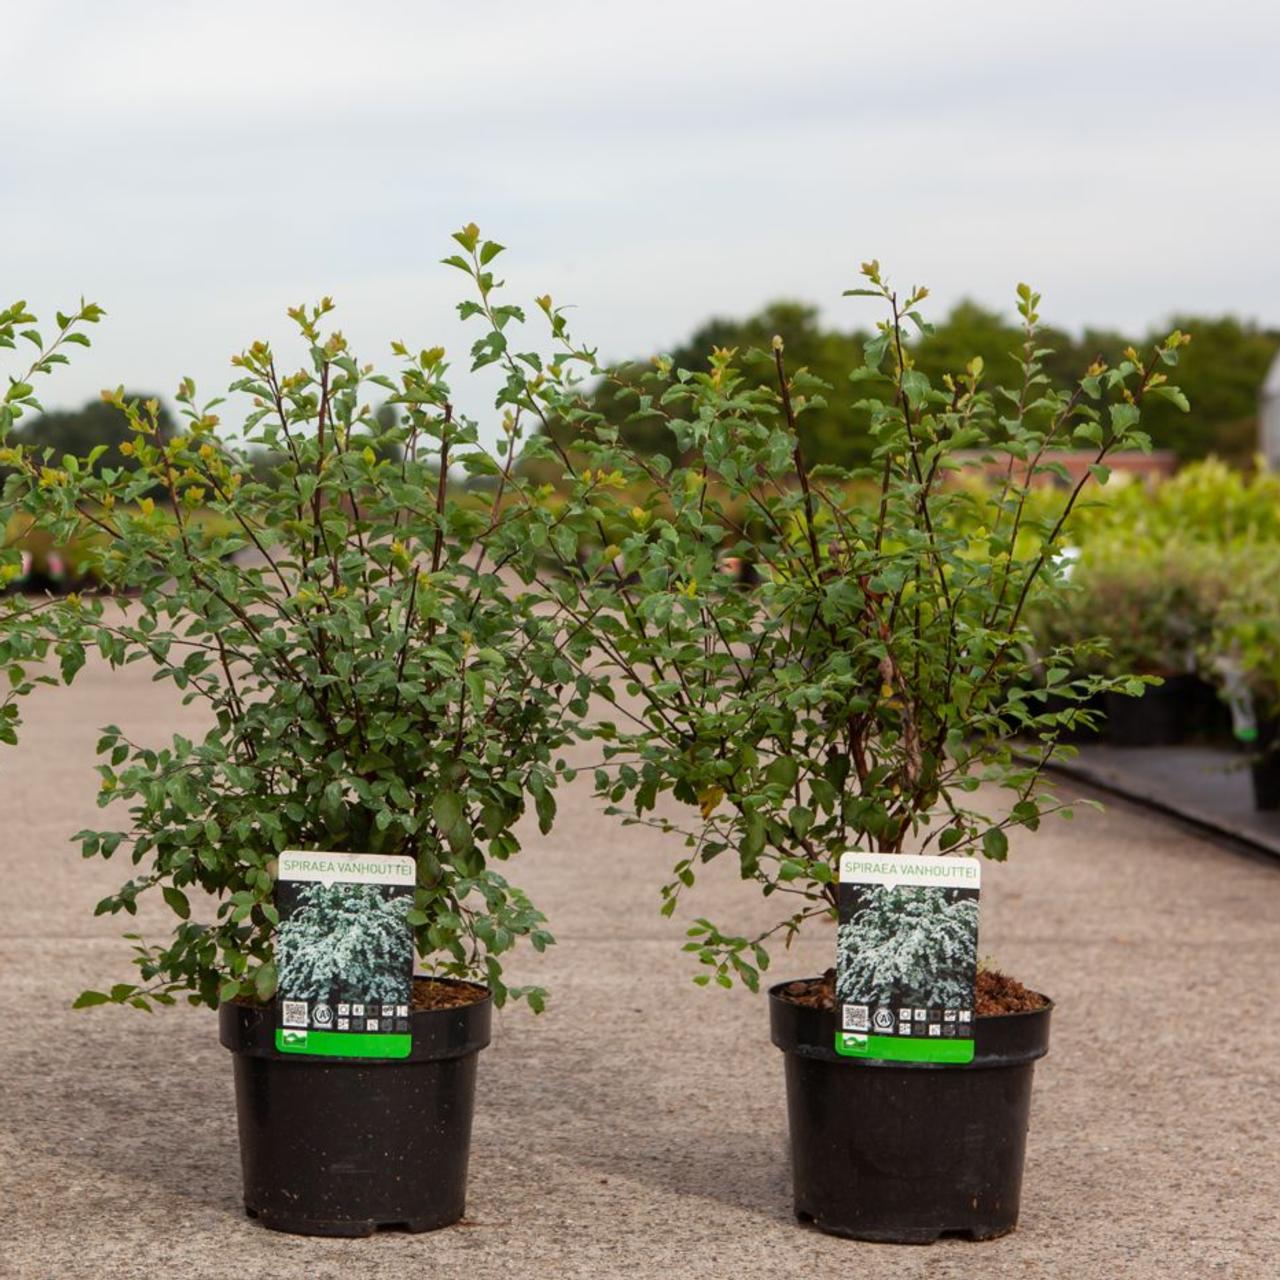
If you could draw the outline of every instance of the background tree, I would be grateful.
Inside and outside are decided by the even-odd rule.
[[[1157,448],[1170,449],[1183,461],[1218,454],[1241,466],[1250,465],[1257,446],[1257,394],[1268,367],[1280,349],[1280,332],[1231,316],[1205,319],[1181,314],[1168,326],[1197,335],[1180,364],[1181,383],[1196,411],[1187,416],[1169,402],[1153,403],[1146,419]],[[774,335],[782,337],[793,369],[803,369],[831,386],[823,405],[811,407],[800,420],[801,444],[813,461],[849,466],[864,465],[873,451],[867,412],[854,407],[861,395],[848,382],[844,371],[857,363],[869,333],[824,328],[817,307],[796,301],[778,301],[743,319],[720,317],[707,321],[668,356],[673,367],[708,373],[714,349],[767,350]],[[909,346],[915,366],[937,385],[948,371],[963,368],[974,355],[982,356],[988,377],[997,385],[1017,385],[1021,330],[1004,315],[968,299],[959,301],[927,334],[912,334]],[[624,441],[647,453],[662,453],[676,461],[674,439],[657,414],[637,417],[638,395],[654,383],[655,360],[618,365],[593,391],[593,408],[622,430]],[[1078,335],[1045,326],[1043,365],[1051,379],[1068,380],[1098,357],[1113,367],[1124,361],[1127,348],[1148,349],[1167,329],[1132,337],[1106,328],[1087,328]],[[768,361],[743,369],[752,385],[769,386],[773,371]]]
[[[802,437],[809,456],[838,460],[851,466],[870,458],[871,444],[866,416],[850,408],[855,397],[847,389],[846,371],[856,363],[868,333],[839,331],[822,327],[818,307],[790,299],[772,302],[746,319],[712,318],[696,330],[688,340],[669,354],[673,366],[702,373],[708,371],[713,350],[735,349],[741,353],[754,349],[768,350],[775,335],[780,335],[799,366],[837,388],[825,406],[813,406],[802,420]],[[661,453],[675,461],[678,453],[674,438],[660,416],[635,417],[638,401],[634,388],[646,387],[656,371],[653,360],[615,366],[614,377],[603,379],[593,392],[593,407],[622,429],[624,440],[643,452]],[[772,368],[767,364],[747,373],[751,382],[768,386]]]
[[[14,433],[14,440],[39,448],[49,448],[57,455],[70,454],[82,458],[99,446],[108,446],[97,460],[97,466],[132,469],[135,464],[130,457],[120,452],[120,445],[133,438],[127,417],[114,404],[100,398],[85,403],[80,409],[47,411],[23,424]],[[125,392],[125,399],[143,402],[154,399],[157,404],[156,420],[160,437],[165,440],[173,435],[174,420],[168,408],[148,393]]]
[[[1185,349],[1179,368],[1179,383],[1195,409],[1186,416],[1169,403],[1153,404],[1145,420],[1158,446],[1173,449],[1183,461],[1216,453],[1242,465],[1250,463],[1258,447],[1258,393],[1263,380],[1280,347],[1280,332],[1229,315],[1215,318],[1180,315],[1173,319],[1172,326],[1194,334],[1194,342]]]

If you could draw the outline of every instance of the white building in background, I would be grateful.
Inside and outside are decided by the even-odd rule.
[[[1269,468],[1273,470],[1280,470],[1280,353],[1272,364],[1260,390],[1259,401],[1259,450],[1263,455]]]

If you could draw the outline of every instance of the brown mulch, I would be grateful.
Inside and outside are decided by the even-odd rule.
[[[411,1007],[415,1010],[428,1010],[462,1006],[481,1001],[489,995],[487,989],[470,983],[448,982],[426,977],[415,977],[412,990]]]
[[[979,1018],[1017,1012],[1032,1011],[1043,1007],[1046,1002],[1044,997],[1028,988],[1018,981],[994,970],[983,969],[977,974],[976,1013]],[[782,992],[783,996],[794,1003],[831,1012],[835,1011],[835,969],[828,969],[821,978],[806,979],[789,984]]]
[[[1032,1011],[1042,1008],[1047,1002],[1042,995],[1028,988],[1017,980],[995,970],[980,970],[977,977],[976,1010],[977,1017],[992,1016],[1009,1013]]]
[[[415,1010],[429,1010],[464,1006],[484,1000],[490,994],[486,988],[474,984],[441,980],[427,977],[414,977],[411,998],[411,1008]],[[247,997],[236,997],[234,1003],[254,1007],[265,1007],[257,1000]]]

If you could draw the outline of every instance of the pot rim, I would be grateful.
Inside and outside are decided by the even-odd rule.
[[[481,984],[465,980],[414,974],[450,985],[467,986],[484,992],[484,997],[466,1004],[430,1009],[411,1009],[412,1047],[407,1058],[331,1057],[307,1054],[283,1054],[275,1047],[276,1015],[276,997],[266,1004],[254,1004],[231,1001],[221,1004],[217,1011],[220,1043],[236,1054],[288,1062],[381,1067],[467,1056],[487,1047],[491,1038],[493,999],[491,990]]]
[[[790,982],[778,982],[769,989],[770,1037],[774,1045],[785,1052],[836,1063],[843,1066],[887,1070],[971,1070],[1014,1066],[1033,1062],[1048,1052],[1053,1003],[1049,998],[1041,1008],[980,1017],[974,1020],[975,1055],[967,1063],[946,1063],[869,1058],[837,1054],[834,1045],[838,1019],[834,1010],[822,1010],[787,999],[781,992]]]

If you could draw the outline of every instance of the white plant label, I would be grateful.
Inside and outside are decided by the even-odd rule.
[[[414,861],[407,857],[319,852],[291,851],[280,854],[275,901],[279,916],[276,943],[278,1021],[275,1044],[281,1052],[340,1057],[405,1058],[411,1050],[411,996],[414,956],[413,932],[405,916],[412,906],[416,874]]]
[[[847,853],[841,857],[836,977],[836,1051],[844,1055],[889,1060],[964,1063],[973,1059],[981,861],[958,857],[919,857],[903,854]]]

